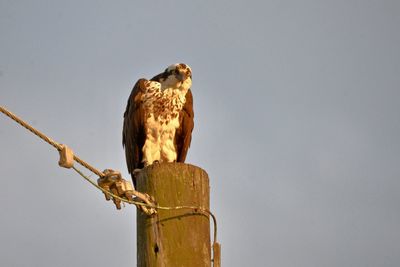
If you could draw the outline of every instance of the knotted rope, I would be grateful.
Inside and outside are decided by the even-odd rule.
[[[60,152],[64,150],[66,146],[55,141],[30,125],[8,110],[1,106],[0,107],[0,111],[7,116],[46,142],[52,146]],[[100,177],[101,178],[106,177],[105,173],[100,171],[94,167],[74,154],[73,155],[73,159],[81,165]],[[135,190],[131,193],[138,198],[146,203],[150,209],[146,213],[149,215],[156,213],[153,206],[155,206],[152,202],[151,204],[149,197],[142,193]],[[111,192],[103,189],[93,182],[90,182],[105,193],[121,201],[131,204],[142,206],[144,203],[136,201],[132,201],[122,198]],[[81,174],[76,167],[70,166],[76,171]],[[72,153],[72,151],[69,152]]]

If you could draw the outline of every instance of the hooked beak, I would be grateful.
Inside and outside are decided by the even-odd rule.
[[[185,79],[186,78],[184,74],[180,73],[176,73],[178,74],[175,74],[176,79],[179,81],[183,82]]]

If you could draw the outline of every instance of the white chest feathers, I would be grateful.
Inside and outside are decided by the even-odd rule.
[[[150,165],[155,161],[164,162],[174,162],[177,158],[177,153],[175,145],[175,136],[176,130],[179,126],[179,114],[185,103],[185,96],[188,90],[182,90],[179,88],[166,88],[161,91],[161,84],[157,82],[147,81],[146,84],[146,90],[142,96],[145,114],[145,129],[146,139],[143,148],[143,161],[145,166]]]

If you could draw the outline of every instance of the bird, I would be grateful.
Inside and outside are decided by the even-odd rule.
[[[128,99],[126,108],[124,115],[122,141],[125,153],[128,170],[132,177],[134,186],[136,186],[136,179],[135,177],[140,170],[154,163],[171,162],[185,162],[186,157],[190,146],[194,124],[193,99],[191,90],[192,82],[192,70],[188,65],[181,63],[177,63],[169,66],[161,73],[148,80],[143,78],[139,79],[135,84]]]

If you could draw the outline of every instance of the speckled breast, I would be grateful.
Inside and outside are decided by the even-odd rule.
[[[145,109],[146,118],[149,118],[153,116],[155,120],[162,124],[169,124],[173,120],[178,119],[179,113],[182,109],[185,102],[185,97],[179,89],[172,88],[168,88],[162,91],[160,83],[152,81],[147,81],[145,84],[147,89],[143,96],[143,101]]]

